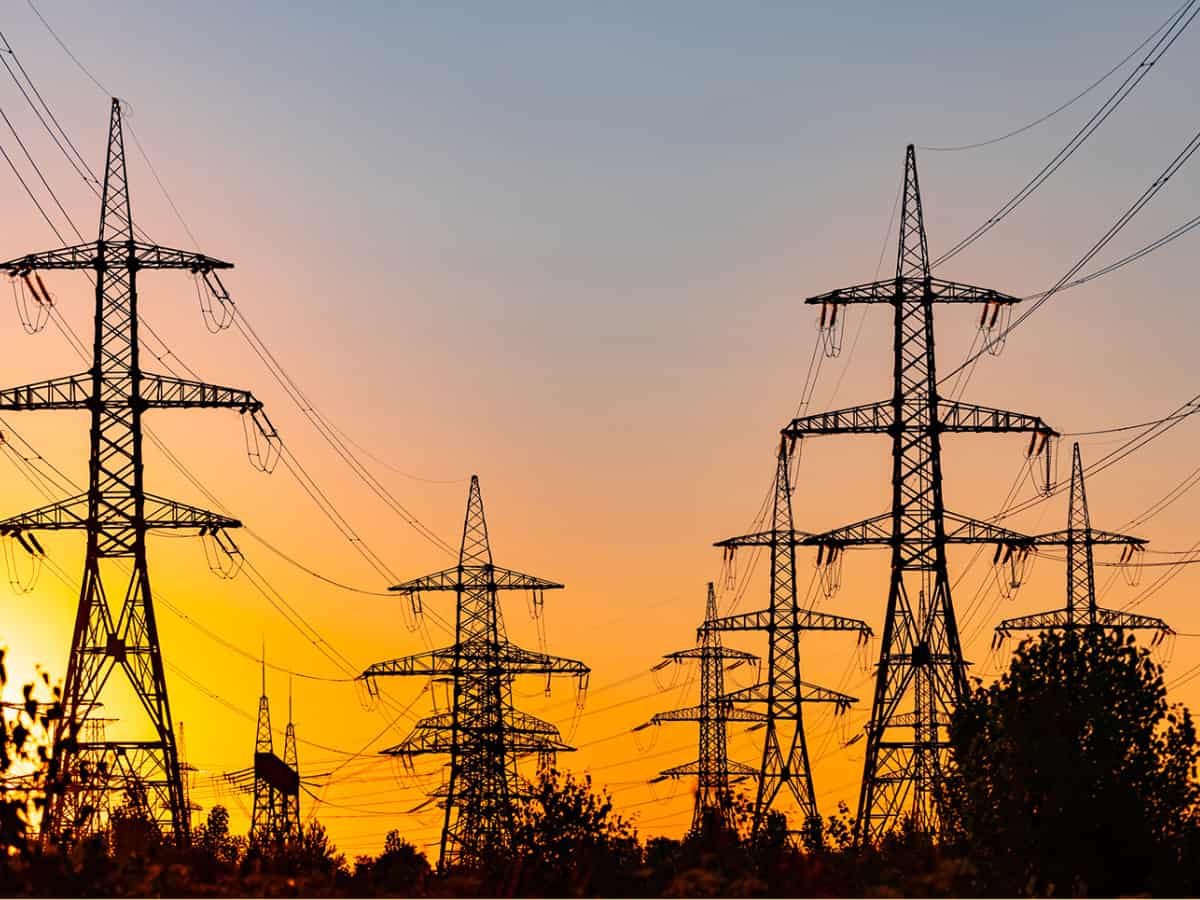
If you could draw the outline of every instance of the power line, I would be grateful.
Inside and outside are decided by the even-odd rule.
[[[1018,327],[1068,283],[1093,258],[1154,198],[1200,147],[1200,132],[1197,132],[1171,161],[1163,171],[1090,249],[1081,256],[1053,286],[1045,292],[999,333],[987,339],[982,346],[957,367],[939,378],[940,383],[960,372],[993,347],[998,346]]]
[[[928,146],[918,145],[918,149],[937,152],[949,152],[962,151],[980,148],[998,143],[1026,132],[1064,111],[1088,94],[1123,67],[1170,23],[1183,7],[1179,7],[1167,21],[1162,24],[1136,47],[1103,75],[1064,103],[1047,113],[1022,126],[996,137],[972,143],[952,146]]]
[[[1200,0],[1188,0],[1168,21],[1167,28],[1158,39],[1142,62],[1129,74],[1091,117],[1051,159],[1048,163],[984,222],[932,262],[933,269],[939,267],[960,253],[1002,221],[1064,164],[1107,119],[1171,47],[1200,11]]]

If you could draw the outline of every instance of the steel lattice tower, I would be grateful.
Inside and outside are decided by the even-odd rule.
[[[1127,556],[1138,552],[1146,543],[1145,539],[1091,528],[1079,444],[1074,443],[1067,529],[1038,536],[1034,540],[1034,544],[1066,546],[1067,557],[1066,571],[1067,577],[1066,604],[1064,608],[1004,620],[996,628],[997,639],[1001,640],[1016,631],[1033,631],[1089,629],[1154,631],[1157,639],[1174,632],[1161,618],[1098,607],[1095,587],[1093,547],[1097,545],[1122,545]]]
[[[865,640],[872,632],[863,621],[800,608],[796,582],[796,544],[809,537],[793,529],[789,465],[792,442],[781,439],[777,460],[771,530],[732,538],[715,544],[734,553],[737,547],[770,547],[770,604],[767,609],[715,618],[705,624],[704,628],[731,631],[765,631],[768,637],[767,680],[724,696],[731,702],[765,704],[765,730],[752,827],[757,832],[785,785],[797,804],[806,825],[819,818],[803,722],[803,704],[815,702],[833,702],[841,711],[856,701],[854,697],[802,681],[799,639],[803,631],[856,631]]]
[[[822,305],[822,321],[835,322],[839,307],[848,304],[890,304],[894,310],[893,394],[890,400],[797,418],[782,432],[789,438],[834,434],[884,434],[892,436],[892,503],[889,512],[809,538],[804,543],[841,547],[876,545],[891,547],[890,585],[870,722],[867,726],[865,760],[857,819],[858,838],[869,839],[892,828],[907,816],[919,830],[936,831],[949,712],[966,688],[966,674],[947,574],[947,543],[995,543],[1021,547],[1030,539],[992,524],[946,512],[943,502],[940,440],[943,432],[977,433],[1030,432],[1032,445],[1054,432],[1040,418],[940,398],[935,364],[934,305],[941,303],[983,303],[997,309],[1020,298],[931,276],[914,149],[907,146],[895,279],[857,285],[806,299],[806,303]]]
[[[40,530],[83,529],[88,546],[63,696],[64,716],[57,728],[50,778],[60,788],[49,800],[42,833],[59,840],[101,828],[109,807],[109,796],[127,784],[140,784],[146,793],[148,814],[181,844],[189,839],[188,818],[169,706],[146,555],[146,533],[153,529],[199,529],[202,534],[240,526],[240,521],[145,492],[143,481],[142,417],[151,408],[227,407],[256,414],[262,407],[250,392],[144,372],[140,362],[137,275],[145,269],[182,269],[209,279],[232,264],[197,253],[137,241],[130,202],[119,102],[113,99],[97,241],[33,254],[0,265],[15,277],[52,269],[91,271],[95,280],[95,316],[92,366],[87,372],[0,391],[0,410],[87,410],[91,416],[88,492],[0,521],[0,532],[11,535]],[[147,740],[87,740],[82,725],[98,706],[104,686],[115,671],[127,678],[144,708],[153,737]],[[115,616],[105,589],[104,560],[130,560],[132,571]]]
[[[691,830],[692,835],[700,833],[707,823],[715,822],[728,829],[735,828],[730,787],[733,781],[758,775],[756,768],[728,759],[727,744],[728,736],[727,723],[731,721],[761,723],[767,720],[762,712],[735,708],[725,695],[724,674],[727,664],[738,665],[759,660],[754,654],[722,646],[719,629],[703,626],[699,632],[699,646],[667,654],[655,669],[689,660],[698,660],[700,669],[700,703],[696,706],[681,708],[658,713],[634,731],[671,722],[698,722],[698,755],[696,761],[663,770],[655,780],[693,776],[698,779]],[[713,582],[708,582],[705,621],[706,626],[717,619],[717,605]]]
[[[418,674],[451,680],[453,691],[450,710],[422,719],[403,742],[382,752],[406,759],[422,754],[449,754],[449,775],[444,798],[445,817],[439,857],[440,867],[478,864],[509,845],[515,821],[515,801],[529,794],[516,770],[519,757],[536,753],[543,764],[557,752],[570,751],[555,726],[514,708],[511,685],[519,674],[576,675],[583,685],[590,670],[583,663],[521,648],[508,641],[496,592],[503,590],[530,591],[539,607],[543,591],[563,588],[561,584],[493,565],[478,478],[472,475],[457,566],[391,587],[414,598],[427,591],[453,591],[456,595],[455,643],[451,646],[371,665],[361,676],[372,691],[375,677]]]

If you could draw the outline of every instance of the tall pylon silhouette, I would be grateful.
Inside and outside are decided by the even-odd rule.
[[[794,443],[783,438],[780,442],[777,458],[771,530],[718,541],[716,545],[734,553],[738,547],[770,547],[770,604],[766,609],[714,618],[702,626],[707,630],[742,631],[766,631],[768,639],[767,671],[766,680],[724,696],[733,703],[765,704],[764,743],[751,828],[758,832],[785,785],[797,805],[805,828],[819,818],[803,721],[803,704],[819,702],[832,703],[840,712],[856,701],[854,697],[801,680],[800,633],[807,631],[853,631],[864,641],[872,631],[863,621],[801,608],[796,592],[796,544],[809,536],[794,531],[789,466]]]
[[[1058,630],[1097,629],[1116,631],[1153,631],[1156,641],[1174,632],[1161,618],[1119,610],[1102,608],[1098,605],[1095,585],[1093,548],[1098,545],[1119,545],[1124,547],[1123,562],[1140,553],[1147,541],[1133,536],[1091,528],[1079,443],[1073,445],[1072,473],[1069,498],[1067,529],[1037,536],[1033,541],[1037,546],[1058,545],[1066,547],[1066,605],[1059,609],[1006,619],[996,627],[996,643],[1015,632]]]
[[[146,409],[231,408],[257,416],[262,405],[247,391],[143,372],[140,361],[137,274],[146,269],[183,269],[203,278],[211,291],[227,300],[216,271],[233,265],[201,254],[149,244],[136,238],[127,175],[120,102],[112,99],[97,241],[33,254],[0,264],[0,268],[41,287],[40,271],[60,269],[91,271],[95,281],[93,360],[88,372],[0,390],[0,410],[52,409],[89,411],[91,417],[88,489],[86,493],[0,521],[0,533],[28,537],[35,548],[40,546],[30,532],[79,528],[86,533],[88,546],[63,695],[64,714],[56,728],[50,775],[52,788],[41,832],[51,840],[68,840],[105,826],[113,795],[131,794],[131,786],[146,797],[144,812],[180,844],[189,840],[188,816],[169,704],[146,554],[146,532],[156,529],[198,529],[202,535],[222,535],[222,546],[234,547],[223,530],[241,526],[235,519],[145,492],[143,480],[142,421]],[[122,721],[120,725],[149,734],[149,739],[89,740],[85,722],[101,705],[102,692],[115,671],[129,682],[144,711],[146,723]],[[129,560],[132,569],[115,616],[104,584],[108,560]]]
[[[693,776],[697,779],[691,834],[696,834],[714,823],[729,829],[735,828],[730,783],[759,774],[756,768],[728,759],[728,722],[764,723],[767,717],[762,712],[736,708],[725,695],[724,676],[727,667],[757,662],[758,657],[753,654],[723,646],[719,630],[711,627],[700,627],[698,646],[666,654],[654,670],[692,660],[700,662],[700,705],[659,712],[634,731],[671,722],[698,722],[698,755],[695,761],[663,770],[655,780]],[[704,624],[708,626],[717,619],[717,603],[713,582],[708,582]]]
[[[561,584],[494,565],[478,479],[472,475],[457,566],[402,583],[390,589],[418,598],[427,591],[452,591],[456,594],[455,643],[451,646],[371,665],[362,675],[372,693],[376,677],[425,675],[452,681],[451,709],[420,720],[405,741],[381,752],[407,760],[423,754],[448,754],[450,758],[444,801],[445,817],[440,846],[439,867],[477,864],[510,845],[515,823],[516,802],[530,793],[518,773],[518,758],[536,753],[542,766],[556,753],[575,749],[564,743],[556,726],[514,708],[511,687],[517,675],[575,675],[585,687],[589,668],[581,662],[523,649],[508,641],[496,592],[518,589],[532,594],[535,609],[541,609],[543,591],[563,588]]]
[[[1030,539],[989,523],[946,512],[942,499],[941,435],[946,432],[972,433],[1031,432],[1031,449],[1054,432],[1040,418],[946,399],[939,395],[935,363],[934,306],[941,303],[984,303],[994,314],[1020,298],[931,276],[914,147],[906,149],[903,195],[895,277],[829,292],[805,300],[822,306],[821,324],[835,328],[840,307],[849,304],[890,304],[894,310],[893,393],[890,400],[795,418],[782,432],[790,439],[833,434],[886,434],[892,437],[892,502],[889,512],[806,539],[805,543],[824,545],[838,551],[851,546],[881,545],[891,548],[890,585],[871,715],[867,728],[865,758],[856,827],[859,839],[875,837],[907,818],[919,831],[934,832],[940,827],[939,806],[950,711],[966,689],[966,672],[947,572],[947,543],[991,543],[1025,547]]]

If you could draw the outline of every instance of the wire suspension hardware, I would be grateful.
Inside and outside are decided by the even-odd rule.
[[[198,253],[172,249],[137,239],[127,182],[121,103],[112,99],[97,240],[21,257],[0,265],[25,285],[46,309],[54,303],[39,273],[55,269],[91,271],[95,280],[95,324],[91,369],[84,373],[0,390],[0,410],[53,409],[89,410],[92,418],[88,491],[0,521],[0,531],[36,548],[35,530],[81,529],[87,533],[87,552],[63,697],[64,714],[56,727],[50,773],[55,789],[48,803],[42,830],[45,839],[68,843],[105,826],[114,797],[137,796],[148,817],[182,845],[189,841],[189,818],[169,706],[146,555],[146,534],[156,529],[198,529],[219,542],[218,534],[242,524],[235,519],[145,492],[143,481],[143,413],[148,409],[230,408],[255,415],[262,406],[250,392],[142,371],[140,360],[137,273],[144,269],[179,269],[204,273],[232,265]],[[136,741],[88,739],[88,722],[111,675],[119,670],[138,696],[154,738]],[[131,573],[118,610],[110,606],[101,561],[130,559]]]
[[[802,543],[843,547],[877,545],[891,548],[890,584],[870,722],[867,727],[864,767],[856,825],[859,839],[870,839],[895,827],[907,816],[919,830],[934,832],[940,827],[939,804],[947,744],[946,729],[951,709],[966,687],[966,672],[946,567],[947,543],[984,543],[1025,546],[1029,538],[992,524],[947,512],[943,504],[940,435],[944,432],[987,433],[1030,432],[1030,455],[1042,451],[1051,429],[1039,418],[938,397],[932,312],[936,303],[981,303],[984,329],[1003,321],[1003,308],[1019,301],[1017,297],[932,276],[913,146],[906,152],[895,278],[840,289],[806,299],[823,310],[849,304],[890,304],[894,313],[894,377],[892,398],[882,402],[795,418],[782,432],[787,438],[837,434],[889,434],[893,443],[892,506],[887,513],[804,539]]]
[[[455,643],[451,646],[372,665],[360,675],[371,691],[378,677],[425,675],[452,688],[445,710],[435,701],[434,714],[419,721],[406,740],[381,752],[404,759],[426,754],[449,754],[449,772],[445,789],[435,794],[445,811],[438,864],[444,868],[478,862],[509,846],[515,824],[515,801],[529,793],[517,770],[518,758],[536,755],[540,771],[552,764],[554,754],[575,749],[564,743],[557,727],[513,707],[513,681],[519,675],[572,675],[578,679],[581,703],[589,670],[583,663],[517,647],[507,637],[496,592],[503,590],[531,591],[538,599],[545,590],[561,589],[563,585],[494,565],[478,480],[472,475],[457,566],[396,585],[392,589],[410,597],[426,591],[452,591],[456,594]]]

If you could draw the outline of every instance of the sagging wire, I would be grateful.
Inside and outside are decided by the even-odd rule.
[[[839,315],[839,311],[842,304],[826,302],[822,304],[820,316],[818,323],[818,331],[823,353],[826,358],[836,358],[840,356],[844,342],[845,324],[846,315]]]
[[[225,529],[205,526],[198,532],[208,568],[218,577],[224,580],[234,580],[242,570],[245,559],[239,548]]]
[[[283,446],[281,438],[265,412],[259,409],[247,416],[243,413],[242,420],[247,457],[250,463],[255,469],[266,474],[271,474],[278,464],[283,454]]]
[[[1117,567],[1125,583],[1132,588],[1140,587],[1144,572],[1145,550],[1144,546],[1139,544],[1128,544],[1122,550]]]
[[[652,722],[646,722],[631,729],[631,733],[635,745],[639,753],[644,756],[652,751],[657,744],[662,730],[658,723]],[[646,730],[651,730],[649,741],[643,741],[641,733]]]
[[[8,578],[14,594],[21,595],[29,594],[36,588],[46,557],[45,551],[32,533],[24,534],[19,531],[13,531],[4,536],[9,539],[2,541]],[[22,578],[17,557],[17,544],[31,557],[31,568],[27,578]]]
[[[650,668],[657,691],[664,693],[674,689],[679,683],[681,669],[676,660],[669,659],[665,659]],[[664,683],[660,674],[666,667],[671,667],[671,674],[669,682]]]
[[[1027,577],[1033,556],[1029,547],[1024,545],[998,544],[993,556],[992,565],[995,581],[1001,597],[1005,600],[1013,600]]]
[[[23,329],[29,335],[40,333],[48,322],[54,305],[54,300],[46,288],[39,274],[35,271],[26,270],[11,278],[15,307]]]
[[[994,357],[1000,356],[1006,344],[1011,322],[1012,310],[1012,303],[994,301],[983,304],[979,324],[979,331],[983,340],[988,353]],[[992,337],[998,325],[999,332],[993,341]]]
[[[236,310],[226,289],[215,271],[201,269],[193,272],[193,279],[204,325],[211,335],[230,328],[236,315]],[[220,309],[219,315],[214,306],[214,301]]]
[[[816,563],[820,586],[823,594],[827,600],[832,599],[837,593],[842,583],[844,548],[834,544],[823,544],[818,547],[817,563]]]
[[[424,610],[420,591],[412,590],[403,592],[408,600],[408,604],[400,603],[402,621],[409,632],[414,633],[422,627]]]

